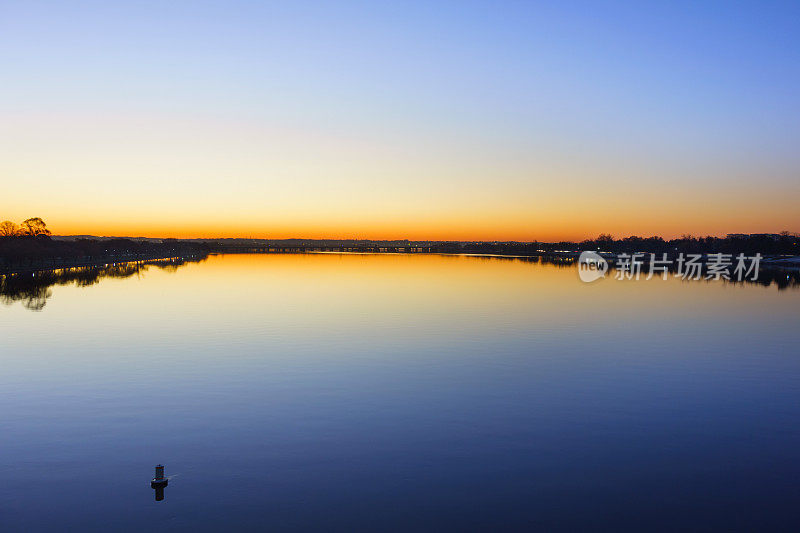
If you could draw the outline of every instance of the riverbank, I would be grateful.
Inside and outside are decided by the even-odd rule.
[[[7,275],[69,268],[90,267],[101,267],[117,263],[154,261],[180,258],[190,260],[202,259],[208,255],[208,247],[201,244],[176,241],[167,241],[159,243],[133,241],[128,239],[118,239],[102,241],[84,239],[73,241],[59,241],[44,237],[15,237],[0,239],[0,274]]]
[[[139,255],[114,255],[86,260],[65,260],[58,258],[54,258],[13,265],[4,268],[0,267],[0,275],[12,275],[78,268],[91,267],[100,268],[118,264],[135,263],[149,263],[163,261],[196,261],[204,258],[209,254],[196,254],[169,256],[138,254]]]

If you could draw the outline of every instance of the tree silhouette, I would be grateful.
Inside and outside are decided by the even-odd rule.
[[[21,234],[29,236],[49,235],[52,233],[47,229],[45,221],[38,217],[30,218],[22,222],[20,229]]]
[[[0,237],[8,237],[17,235],[19,230],[16,224],[10,221],[4,221],[0,223]]]

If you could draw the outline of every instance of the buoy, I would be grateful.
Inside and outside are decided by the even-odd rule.
[[[155,466],[155,475],[151,482],[151,488],[165,487],[168,483],[168,479],[164,477],[164,466],[160,464]]]

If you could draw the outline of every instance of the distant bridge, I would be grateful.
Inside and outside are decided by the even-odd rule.
[[[217,244],[211,247],[211,253],[321,253],[325,252],[346,253],[435,253],[439,251],[436,247],[429,246],[407,245],[321,245],[317,244],[299,245],[278,245],[274,244],[264,245]]]

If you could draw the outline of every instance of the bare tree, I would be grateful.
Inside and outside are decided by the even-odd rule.
[[[608,245],[613,244],[614,240],[613,236],[610,234],[600,234],[596,240],[599,245]]]
[[[52,233],[47,229],[45,221],[38,217],[30,218],[22,222],[20,229],[21,234],[30,236],[49,235]]]
[[[10,221],[4,221],[0,223],[0,237],[8,237],[12,236],[17,235],[19,230],[16,224]]]

